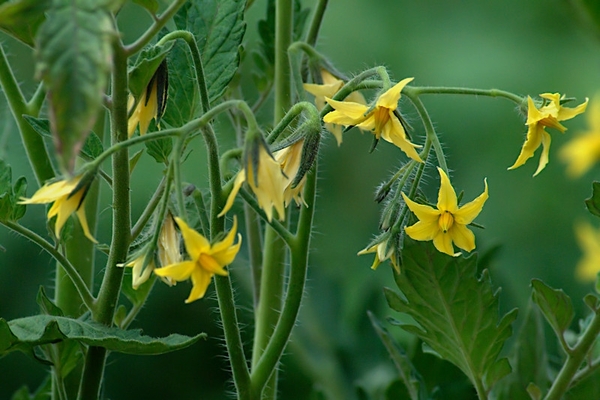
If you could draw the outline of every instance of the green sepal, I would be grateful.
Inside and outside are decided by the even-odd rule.
[[[437,251],[431,242],[416,242],[409,239],[405,239],[402,257],[402,274],[395,274],[396,283],[403,295],[386,288],[385,293],[390,308],[413,317],[414,323],[401,325],[403,329],[421,338],[435,353],[459,367],[473,383],[482,382],[486,390],[510,371],[505,360],[498,358],[505,342],[512,334],[512,323],[518,314],[516,308],[499,319],[498,304],[498,291],[494,291],[488,274],[485,270],[479,279],[476,276],[476,258],[474,254],[468,257],[452,257]]]
[[[428,397],[425,383],[420,375],[403,349],[397,345],[386,329],[376,317],[370,311],[368,313],[371,323],[377,334],[384,345],[396,368],[399,374],[399,378],[405,391],[409,394],[411,399],[426,400]]]
[[[153,338],[142,334],[140,330],[124,330],[114,327],[109,327],[95,322],[47,315],[39,315],[7,321],[0,317],[0,357],[14,351],[20,351],[32,355],[35,348],[41,345],[55,343],[62,341],[73,340],[89,346],[103,347],[110,351],[141,355],[156,355],[181,349],[190,346],[201,338],[205,338],[206,334],[202,333],[192,337],[176,334],[161,338]]]
[[[532,289],[532,299],[539,307],[543,315],[558,337],[562,337],[564,333],[569,327],[574,317],[574,311],[570,297],[564,293],[562,289],[552,289],[539,279],[533,279],[531,283]]]
[[[19,204],[20,199],[26,195],[27,183],[26,179],[23,177],[18,178],[14,185],[12,182],[12,171],[10,166],[4,160],[0,159],[0,221],[17,221],[24,216],[26,210],[26,206],[22,204]]]
[[[175,42],[171,41],[161,46],[157,45],[149,48],[143,49],[138,56],[134,64],[128,71],[128,84],[130,93],[137,99],[146,92],[147,87],[155,73],[161,64],[166,58],[169,52],[173,47]]]
[[[55,1],[36,35],[37,60],[36,74],[44,83],[48,94],[50,121],[58,162],[64,172],[73,172],[75,160],[103,105],[103,99],[111,66],[111,42],[115,34],[111,14],[96,1],[90,0]]]
[[[45,19],[45,13],[51,6],[53,0],[26,0],[8,1],[4,0],[0,6],[0,29],[10,35],[31,47],[34,47],[34,39],[39,28]]]
[[[589,212],[593,215],[600,217],[600,182],[596,181],[592,185],[592,195],[587,199],[585,201],[586,206]]]

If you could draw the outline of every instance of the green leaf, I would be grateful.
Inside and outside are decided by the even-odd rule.
[[[532,383],[539,389],[547,390],[550,384],[550,371],[546,348],[543,321],[539,310],[531,301],[528,305],[523,325],[520,328],[518,335],[511,351],[510,358],[513,370],[501,386],[497,386],[495,393],[497,399],[502,400],[530,400],[531,394],[528,393],[528,388]]]
[[[41,285],[37,295],[36,301],[40,307],[42,313],[46,315],[56,316],[60,316],[60,317],[64,316],[63,311],[48,298],[46,294],[43,286]]]
[[[137,99],[143,94],[144,94],[149,83],[156,71],[173,47],[175,42],[171,41],[161,46],[155,46],[142,50],[138,56],[134,65],[129,69],[128,76],[128,84],[131,94]]]
[[[34,47],[34,39],[38,29],[45,19],[44,13],[50,8],[53,0],[19,0],[15,1],[3,1],[0,7],[0,29],[31,47]]]
[[[36,38],[37,58],[36,73],[43,81],[48,93],[51,128],[60,165],[64,171],[73,171],[74,161],[93,125],[101,108],[111,66],[111,41],[116,34],[113,30],[112,18],[109,12],[99,6],[96,0],[56,0],[51,10],[47,12],[46,20],[39,29]]]
[[[156,162],[161,163],[168,164],[169,158],[173,148],[173,143],[171,138],[164,138],[145,142],[148,155],[154,158]]]
[[[79,320],[63,317],[44,315],[35,316],[16,319],[8,322],[0,317],[0,357],[12,351],[20,351],[31,354],[36,346],[69,340],[73,340],[89,346],[103,347],[110,351],[132,354],[145,355],[155,355],[177,350],[187,347],[207,335],[199,334],[193,337],[176,334],[172,334],[163,338],[154,338],[142,335],[141,330],[124,330],[114,327],[110,327],[90,321]]]
[[[385,328],[369,310],[368,315],[375,330],[380,339],[386,348],[399,373],[399,377],[405,389],[413,400],[428,398],[425,383],[405,352],[396,344]]]
[[[48,119],[41,118],[37,118],[29,115],[23,115],[23,118],[31,125],[34,130],[44,138],[52,136],[50,130],[50,123]]]
[[[133,172],[137,164],[144,152],[144,150],[142,149],[140,150],[139,150],[134,154],[130,157],[129,164],[130,173],[134,173]]]
[[[51,400],[52,386],[52,381],[51,376],[52,375],[48,374],[34,394],[30,394],[27,386],[24,386],[15,392],[11,398],[11,400]]]
[[[596,367],[591,373],[586,375],[583,379],[575,381],[564,396],[564,400],[598,399],[600,395],[600,369]]]
[[[151,14],[155,14],[158,12],[159,4],[157,0],[133,0],[133,2],[143,7],[148,10]]]
[[[592,193],[591,197],[585,200],[586,207],[591,214],[600,217],[600,182],[595,181],[592,185]]]
[[[430,242],[415,242],[406,238],[402,256],[403,272],[395,275],[398,287],[403,295],[386,288],[385,292],[388,303],[392,309],[407,314],[414,319],[415,324],[403,324],[402,328],[422,339],[436,354],[458,366],[475,386],[484,386],[486,391],[491,388],[485,384],[491,385],[509,371],[506,367],[506,361],[498,358],[504,344],[512,333],[511,325],[517,315],[517,309],[513,310],[499,320],[498,305],[498,292],[493,291],[487,271],[482,274],[480,279],[476,278],[476,256],[472,255],[467,258],[449,256],[437,251]]]
[[[558,337],[563,337],[564,332],[568,329],[574,317],[574,311],[570,297],[564,293],[563,289],[553,289],[548,286],[539,279],[533,279],[531,284],[533,289],[532,292],[532,300],[537,304],[545,318],[551,326]]]
[[[20,177],[12,186],[12,175],[11,168],[7,163],[0,159],[0,221],[16,221],[23,217],[26,211],[26,206],[22,204],[19,204],[19,200],[26,195],[27,183],[25,177]]]
[[[186,26],[195,36],[200,49],[207,85],[209,99],[211,103],[221,97],[230,81],[236,73],[239,63],[239,49],[247,26],[243,20],[246,0],[225,0],[215,1],[198,1],[188,2]],[[177,16],[174,22],[178,23]]]
[[[91,130],[87,137],[81,150],[81,154],[89,159],[94,159],[100,155],[104,150],[102,142],[96,133]]]

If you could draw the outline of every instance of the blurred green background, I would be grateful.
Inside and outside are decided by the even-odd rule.
[[[413,84],[505,89],[522,95],[557,91],[577,98],[577,104],[599,91],[600,44],[564,0],[535,0],[469,1],[447,0],[408,1],[386,0],[330,1],[318,47],[340,70],[353,74],[377,65],[387,65],[394,81],[415,76]],[[374,189],[401,165],[405,155],[385,141],[370,155],[371,137],[352,130],[346,134],[341,148],[330,135],[322,145],[320,183],[306,299],[281,372],[281,399],[307,399],[320,389],[341,399],[355,397],[355,385],[369,391],[394,377],[393,367],[371,327],[365,311],[372,310],[381,320],[392,314],[383,299],[382,286],[395,286],[387,263],[374,272],[369,269],[373,257],[356,255],[378,231],[379,207],[373,200]],[[577,181],[568,178],[556,152],[574,134],[586,128],[585,116],[566,122],[568,130],[564,136],[553,130],[549,164],[541,174],[533,179],[540,152],[524,166],[512,172],[505,169],[514,163],[525,137],[524,118],[517,114],[513,104],[505,100],[479,97],[431,96],[423,98],[443,143],[456,190],[464,190],[467,201],[483,192],[483,178],[488,178],[490,197],[477,221],[487,229],[475,231],[479,253],[501,246],[490,267],[494,285],[502,287],[500,305],[503,313],[516,306],[523,310],[530,295],[529,281],[537,276],[553,287],[561,287],[572,297],[579,317],[585,312],[581,299],[593,285],[575,281],[574,268],[581,254],[573,235],[573,222],[586,220],[598,225],[585,210],[583,200],[591,194],[591,181],[600,174],[598,166]],[[180,352],[154,357],[111,355],[107,369],[104,397],[115,399],[171,398],[176,399],[223,399],[232,388],[212,285],[206,299],[185,306],[190,284],[183,283],[171,288],[159,284],[133,327],[142,328],[147,335],[163,336],[173,332],[191,335],[206,331],[208,339]],[[0,227],[0,307],[0,317],[8,320],[37,313],[35,296],[40,284],[52,291],[54,262],[34,245]],[[19,353],[0,359],[0,398],[5,398],[25,383],[33,390],[45,375],[46,368]],[[13,176],[27,176],[32,194],[36,187],[5,99],[0,96],[0,156],[13,166]],[[231,268],[240,308],[240,316],[246,344],[251,347],[252,305],[244,252]],[[133,175],[134,213],[140,213],[162,173],[159,165],[146,156]],[[33,88],[32,56],[29,50],[2,34],[2,40],[26,92]],[[129,5],[120,17],[126,39],[132,40],[151,20],[139,7]],[[200,186],[206,185],[203,147],[198,142],[185,166],[185,180]],[[266,14],[266,0],[257,0],[247,13],[246,53],[257,49],[256,23]],[[30,206],[22,223],[39,232],[45,232],[43,207]],[[109,242],[110,220],[108,191],[103,187],[100,241]],[[250,77],[251,64],[241,70],[244,91],[250,100],[257,98]],[[409,103],[402,109],[420,137],[422,127]],[[429,167],[425,179],[434,197],[438,186],[437,172]],[[223,122],[221,147],[226,148],[234,141]],[[393,327],[394,334],[412,351],[416,351],[412,341]],[[103,256],[98,256],[97,282],[101,279]]]

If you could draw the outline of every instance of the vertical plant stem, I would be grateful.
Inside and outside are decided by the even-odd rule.
[[[130,182],[128,149],[124,148],[115,152],[112,156],[113,184],[113,215],[112,240],[104,277],[99,292],[96,306],[92,316],[94,320],[105,325],[111,325],[119,294],[123,275],[123,268],[116,265],[125,262],[130,242],[131,223],[130,208]],[[120,42],[115,44],[112,86],[113,106],[111,124],[111,140],[113,144],[127,140],[127,57]],[[87,352],[79,395],[79,399],[97,399],[102,380],[106,356],[105,348],[91,346]]]
[[[322,22],[327,6],[329,0],[319,0],[316,6],[306,39],[306,42],[310,45],[314,47],[316,43]]]
[[[268,343],[279,318],[282,300],[285,253],[285,244],[273,229],[267,226],[265,230],[264,241],[263,264],[258,308],[255,314],[255,327],[252,360],[252,369],[253,371]],[[283,118],[291,106],[291,70],[288,55],[288,49],[291,43],[293,27],[293,0],[276,0],[275,54],[274,91],[274,127]],[[276,399],[277,386],[276,363],[273,367],[273,374],[269,373],[270,383],[267,390],[263,392],[263,399]],[[258,388],[253,381],[253,388]],[[263,385],[259,385],[262,389]]]
[[[41,186],[45,181],[54,177],[54,171],[52,167],[48,153],[42,138],[29,124],[22,116],[24,114],[30,114],[36,118],[39,113],[39,104],[28,108],[22,93],[6,57],[3,47],[0,45],[0,83],[8,102],[12,114],[16,122],[30,163],[39,185]]]

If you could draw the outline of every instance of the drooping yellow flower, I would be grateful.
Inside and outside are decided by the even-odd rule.
[[[400,273],[400,268],[397,262],[395,251],[394,247],[389,245],[387,240],[364,249],[358,252],[357,255],[363,255],[371,253],[375,253],[375,257],[371,269],[376,270],[380,264],[382,262],[390,258],[392,265],[397,273]]]
[[[560,155],[561,159],[568,164],[567,173],[573,177],[579,177],[585,173],[592,167],[594,163],[600,161],[600,96],[592,102],[591,109],[586,114],[589,127],[589,130],[582,133],[574,138],[561,148]]]
[[[315,96],[315,105],[320,112],[326,105],[325,97],[331,98],[341,89],[345,82],[339,79],[338,79],[326,70],[321,70],[321,76],[323,84],[311,84],[305,83],[303,86],[306,91]],[[342,142],[342,127],[343,126],[331,123],[326,123],[325,128],[334,135],[339,146]],[[366,101],[360,92],[354,91],[343,100],[365,105]]]
[[[484,180],[485,188],[483,193],[472,201],[458,208],[456,194],[448,177],[442,169],[438,167],[441,180],[436,209],[426,205],[416,203],[402,193],[404,200],[409,208],[420,221],[405,229],[406,234],[414,240],[423,241],[433,240],[434,245],[438,251],[454,256],[461,255],[454,252],[453,243],[458,247],[468,252],[475,248],[475,238],[473,233],[466,225],[470,224],[480,213],[488,197],[488,191],[487,180]]]
[[[514,169],[524,164],[528,159],[532,157],[536,149],[542,144],[542,152],[537,170],[534,174],[534,177],[541,172],[547,164],[549,159],[549,151],[551,140],[550,136],[544,128],[548,127],[556,129],[563,133],[568,129],[561,124],[560,121],[568,120],[585,111],[588,103],[588,100],[574,108],[563,107],[560,103],[561,98],[559,93],[544,93],[539,96],[549,101],[547,104],[538,109],[532,99],[528,96],[528,115],[526,123],[528,129],[526,140],[516,161],[508,170]]]
[[[145,135],[152,119],[156,119],[157,124],[165,111],[167,102],[168,86],[168,68],[165,59],[158,68],[148,84],[146,91],[142,95],[135,109],[132,111],[128,121],[128,138],[133,135],[138,124],[140,128],[140,135]],[[128,110],[136,103],[134,97],[130,95],[128,99]]]
[[[158,276],[171,278],[176,281],[191,279],[193,287],[186,303],[190,303],[203,297],[210,283],[212,277],[216,274],[223,276],[228,274],[224,267],[230,264],[235,258],[241,245],[241,235],[237,234],[238,242],[234,244],[237,231],[237,220],[234,216],[233,227],[223,240],[212,244],[202,235],[190,227],[181,219],[176,217],[176,221],[181,231],[186,249],[190,259],[162,267],[154,270]]]
[[[298,206],[302,204],[307,205],[303,198],[303,191],[306,180],[306,174],[295,187],[291,186],[300,168],[302,157],[304,139],[303,139],[291,145],[278,151],[273,154],[274,158],[280,165],[284,174],[288,179],[284,191],[284,205],[287,207],[293,199]]]
[[[272,221],[273,211],[274,207],[280,220],[285,219],[284,191],[291,180],[283,172],[280,163],[270,154],[265,145],[261,143],[257,147],[257,152],[252,151],[248,154],[245,167],[239,171],[235,179],[233,188],[228,197],[225,206],[218,216],[223,216],[232,207],[235,198],[243,183],[246,181],[256,196],[259,205],[264,211],[269,221]]]
[[[60,233],[64,225],[71,214],[75,213],[79,221],[85,236],[91,241],[95,243],[97,242],[90,232],[86,218],[84,201],[90,184],[79,186],[82,176],[80,175],[67,180],[62,180],[49,184],[44,185],[30,198],[22,198],[19,204],[40,204],[53,203],[47,214],[48,221],[56,216],[55,227],[55,236],[60,239]]]
[[[146,256],[146,252],[140,252],[137,257],[129,262],[122,264],[117,264],[117,266],[122,267],[132,267],[132,288],[136,290],[140,287],[139,286],[146,282],[150,276],[153,270],[155,270],[155,265],[152,259],[144,269],[144,263]]]
[[[588,223],[580,223],[575,226],[575,231],[578,243],[584,255],[577,265],[576,270],[576,277],[583,281],[595,281],[598,273],[600,270],[600,231],[596,230]]]
[[[409,157],[419,162],[423,162],[414,148],[420,147],[412,143],[407,139],[405,130],[395,113],[401,94],[402,89],[415,78],[406,78],[395,85],[380,96],[377,100],[375,106],[371,110],[369,106],[347,101],[336,101],[326,97],[325,99],[335,110],[325,115],[323,119],[324,123],[331,123],[348,126],[356,126],[365,130],[372,131],[377,139],[381,138],[397,146]]]

